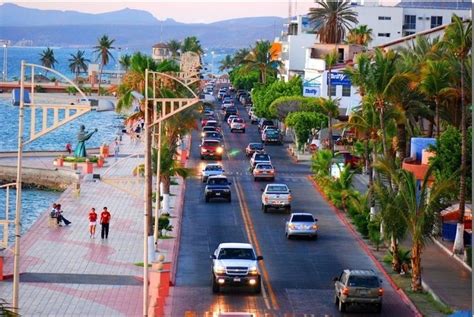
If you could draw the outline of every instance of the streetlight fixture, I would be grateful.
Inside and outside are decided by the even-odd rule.
[[[7,56],[8,56],[7,50],[8,46],[8,42],[4,40],[3,45],[3,64],[2,75],[2,79],[5,83],[7,80],[8,74],[7,76],[8,70],[8,60]]]

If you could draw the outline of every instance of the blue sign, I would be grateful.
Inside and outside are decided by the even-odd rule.
[[[320,94],[321,88],[320,90],[320,85],[312,84],[307,85],[306,82],[303,86],[303,96],[308,97],[320,97],[321,93]]]
[[[336,85],[350,86],[352,85],[349,76],[343,73],[331,73],[330,79],[331,85],[338,86]]]

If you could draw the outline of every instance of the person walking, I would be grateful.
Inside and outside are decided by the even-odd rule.
[[[89,220],[89,228],[90,238],[95,238],[96,227],[97,215],[95,208],[91,208],[91,209],[88,216]]]
[[[119,155],[120,149],[120,142],[118,138],[116,138],[114,144],[114,156],[116,162],[117,160]]]
[[[110,219],[111,219],[111,215],[107,208],[108,207],[104,207],[102,212],[101,213],[100,221],[101,227],[101,238],[104,239],[104,238],[107,239],[108,238]]]

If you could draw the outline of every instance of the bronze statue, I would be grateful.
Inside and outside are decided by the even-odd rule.
[[[78,142],[78,143],[74,152],[74,156],[77,157],[87,157],[85,143],[94,133],[98,131],[97,127],[94,131],[87,133],[89,132],[85,131],[85,126],[81,124],[80,129],[80,130],[77,136]]]

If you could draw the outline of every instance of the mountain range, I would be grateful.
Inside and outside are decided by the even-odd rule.
[[[0,4],[0,39],[8,40],[14,45],[24,43],[35,46],[52,46],[85,47],[95,45],[99,37],[105,34],[114,39],[116,45],[132,48],[142,48],[149,47],[158,42],[173,39],[181,40],[187,36],[197,36],[204,47],[213,48],[236,48],[247,47],[260,39],[266,39],[271,40],[280,34],[285,19],[278,17],[257,17],[233,19],[210,23],[183,23],[168,19],[161,21],[157,19],[150,13],[146,11],[126,8],[118,11],[96,14],[84,13],[75,11],[43,10],[22,7],[11,3]]]

